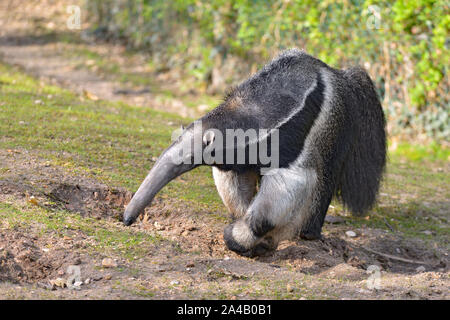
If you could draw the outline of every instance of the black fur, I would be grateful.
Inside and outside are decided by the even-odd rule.
[[[349,95],[347,98],[347,104],[353,116],[353,141],[344,163],[338,183],[338,196],[349,209],[354,213],[359,215],[365,213],[374,204],[380,184],[386,161],[386,143],[385,120],[383,111],[377,95],[375,87],[365,70],[359,67],[355,67],[344,71],[344,77],[348,81]]]
[[[294,115],[291,120],[279,127],[280,162],[279,166],[283,168],[288,167],[290,163],[296,159],[302,150],[305,138],[319,113],[324,97],[324,83],[319,74],[303,74],[299,71],[309,62],[314,61],[322,66],[327,66],[313,57],[305,56],[291,56],[279,60],[278,64],[270,64],[251,78],[227,93],[225,101],[219,106],[201,119],[205,130],[209,128],[215,128],[225,133],[225,129],[239,128],[245,131],[249,129],[272,129],[276,123],[299,106],[303,98],[306,99],[302,110]],[[244,172],[250,170],[258,172],[264,165],[258,160],[258,164],[250,164],[248,157],[250,145],[246,145],[246,159],[245,164],[225,164],[217,165],[221,170],[233,170],[237,172]],[[242,107],[230,108],[228,103],[234,99],[240,99]],[[305,98],[305,91],[308,87],[317,81],[316,88]],[[269,135],[268,140],[268,148],[270,151],[271,138]],[[235,150],[235,161],[237,154],[237,150]],[[297,74],[292,71],[299,70]],[[258,145],[263,141],[258,141]],[[226,155],[224,150],[224,160]]]
[[[317,76],[317,84],[315,88],[307,97],[303,108],[293,116],[291,120],[286,123],[279,128],[280,136],[280,168],[287,168],[299,155],[302,152],[305,140],[314,122],[320,113],[324,98],[324,84],[321,78],[320,73]]]
[[[270,221],[270,220],[263,216],[264,217],[255,216],[257,215],[252,215],[250,218],[250,228],[255,236],[260,237],[264,236],[267,233],[275,228],[275,224],[274,226]]]
[[[304,230],[315,228],[314,235],[321,227],[329,204],[333,195],[337,196],[354,214],[361,214],[367,211],[375,201],[385,164],[386,148],[385,119],[374,85],[363,68],[357,67],[343,71],[334,69],[303,52],[283,54],[252,77],[232,90],[221,105],[202,118],[205,129],[216,128],[225,132],[225,128],[240,128],[244,130],[251,128],[272,128],[275,123],[298,106],[305,94],[306,89],[316,81],[316,87],[306,98],[303,108],[279,128],[280,138],[280,168],[288,167],[302,151],[305,140],[320,111],[324,101],[324,91],[325,85],[319,70],[324,68],[334,75],[334,82],[330,84],[334,88],[333,106],[331,112],[333,119],[326,131],[324,141],[318,141],[317,148],[321,154],[323,170],[319,172],[321,176],[321,204]],[[248,164],[248,157],[245,164],[222,164],[216,165],[223,170],[233,170],[237,172],[244,172],[250,170],[257,172],[264,166],[259,162],[255,164]],[[241,106],[230,108],[228,102],[236,98],[240,99]]]

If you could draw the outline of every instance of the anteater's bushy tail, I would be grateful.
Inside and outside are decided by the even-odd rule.
[[[351,87],[353,105],[348,109],[352,112],[353,124],[354,128],[353,135],[353,143],[344,165],[339,184],[340,197],[345,206],[350,209],[353,214],[362,215],[375,203],[380,184],[386,161],[386,143],[385,120],[383,111],[373,83],[365,70],[359,67],[354,67],[345,71],[345,75],[348,80]]]

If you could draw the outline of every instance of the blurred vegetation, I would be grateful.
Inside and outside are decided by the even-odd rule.
[[[450,138],[449,93],[448,63],[450,59],[449,48],[449,30],[450,26],[449,3],[443,0],[405,0],[389,1],[357,0],[336,2],[327,0],[319,2],[308,0],[277,0],[273,1],[257,0],[90,0],[87,4],[91,22],[96,26],[95,33],[98,37],[123,41],[133,48],[145,49],[151,56],[151,63],[161,71],[179,68],[213,91],[220,91],[230,84],[234,84],[256,70],[279,50],[291,47],[303,48],[311,54],[338,68],[344,68],[354,64],[360,64],[366,67],[377,85],[388,119],[390,134],[405,133],[411,135],[419,134],[448,142]]]

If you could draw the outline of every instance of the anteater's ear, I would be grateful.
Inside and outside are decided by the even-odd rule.
[[[184,125],[182,123],[180,126],[181,131],[184,131],[185,129]]]
[[[214,131],[210,130],[209,130],[207,131],[206,131],[203,137],[203,142],[205,146],[207,146],[211,144],[214,141],[215,135]]]

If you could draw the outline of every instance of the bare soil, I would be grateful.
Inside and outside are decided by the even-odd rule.
[[[225,223],[217,219],[208,211],[193,212],[187,206],[184,210],[173,200],[158,198],[132,230],[160,236],[164,240],[155,245],[149,244],[144,255],[131,260],[114,254],[89,250],[92,239],[81,229],[69,229],[69,236],[41,232],[38,223],[30,228],[0,228],[0,298],[162,298],[217,298],[235,292],[235,298],[294,298],[298,297],[356,299],[362,298],[375,299],[391,298],[420,299],[448,299],[449,272],[448,253],[443,248],[433,247],[421,240],[404,238],[401,234],[371,228],[355,229],[357,237],[351,239],[345,235],[345,217],[339,217],[338,223],[326,223],[322,240],[313,241],[294,240],[282,242],[275,253],[254,259],[243,258],[227,250],[221,237]],[[60,207],[87,217],[101,219],[118,231],[125,229],[119,221],[125,205],[132,195],[124,189],[107,187],[89,177],[69,174],[25,150],[0,150],[0,160],[6,172],[0,181],[0,201],[7,203],[26,203],[32,195],[40,205],[50,210]],[[81,285],[81,291],[52,286],[49,281],[59,278],[68,279],[67,268],[71,265],[78,265],[82,271],[82,280],[90,279],[90,283]],[[370,276],[370,266],[379,266],[382,287],[378,290],[368,290],[367,280]],[[106,256],[116,260],[118,266],[114,268],[103,268],[102,261]]]

